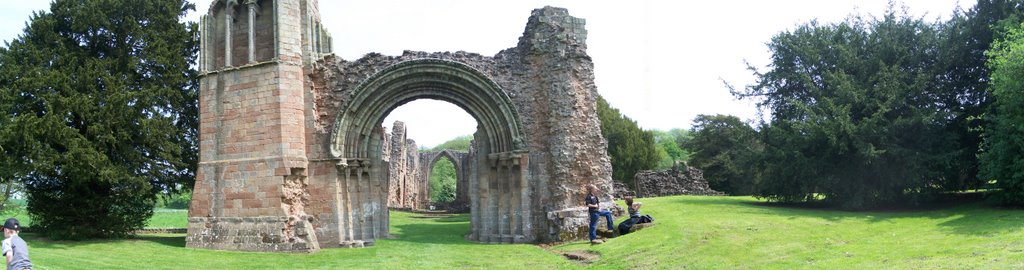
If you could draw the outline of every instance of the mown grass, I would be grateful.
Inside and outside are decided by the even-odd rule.
[[[31,259],[38,269],[418,269],[461,268],[544,269],[573,267],[573,263],[565,260],[559,255],[548,252],[534,245],[492,245],[472,243],[464,240],[462,235],[468,232],[468,217],[464,215],[442,218],[415,218],[418,214],[393,212],[391,216],[392,232],[396,239],[379,240],[375,247],[356,249],[326,249],[314,254],[298,254],[235,252],[185,248],[184,235],[141,235],[135,239],[121,240],[102,240],[75,242],[46,240],[30,235],[23,236],[30,244]]]
[[[772,206],[748,197],[711,197],[677,196],[658,198],[645,198],[642,212],[656,217],[656,226],[593,246],[581,241],[554,246],[555,251],[589,250],[601,256],[590,265],[582,265],[534,245],[493,245],[472,243],[462,239],[469,229],[467,215],[438,218],[417,218],[418,214],[392,212],[392,232],[397,238],[380,240],[375,247],[356,249],[325,249],[315,254],[285,254],[217,251],[185,248],[184,235],[143,235],[133,239],[72,242],[45,240],[30,234],[25,236],[31,248],[31,256],[38,269],[260,269],[443,269],[450,268],[551,269],[593,268],[604,269],[874,269],[1024,269],[1024,211],[992,208],[975,202],[929,210],[854,212]]]
[[[645,199],[642,211],[656,218],[657,226],[611,240],[608,244],[592,246],[580,242],[556,247],[561,250],[593,250],[603,255],[593,266],[597,268],[634,268],[764,269],[1024,269],[1024,210],[993,209],[976,202],[930,210],[849,212],[832,210],[779,207],[761,203],[749,197],[703,197],[681,196]]]
[[[147,228],[183,228],[187,227],[188,209],[178,209],[156,208],[152,217],[148,220],[144,226]]]
[[[146,223],[143,227],[150,228],[183,228],[187,227],[187,209],[176,209],[156,208],[154,210],[154,214]],[[4,211],[0,212],[0,219],[4,220],[12,217],[18,219],[20,223],[23,227],[31,227],[32,223],[32,220],[23,206],[10,208]]]

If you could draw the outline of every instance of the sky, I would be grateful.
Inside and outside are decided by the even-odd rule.
[[[758,118],[754,102],[732,98],[724,82],[740,87],[753,83],[754,77],[745,62],[764,71],[770,56],[766,44],[774,35],[815,19],[821,22],[838,22],[852,14],[881,15],[889,5],[888,0],[775,0],[665,1],[651,0],[627,1],[550,0],[481,1],[477,0],[378,0],[372,1],[320,0],[321,20],[334,38],[334,52],[345,60],[355,60],[370,52],[399,56],[405,50],[428,51],[468,51],[492,56],[501,50],[515,46],[523,32],[531,10],[545,6],[565,7],[572,16],[586,19],[588,53],[594,62],[595,80],[599,93],[614,107],[646,129],[690,128],[693,118],[699,114],[730,114],[752,122]],[[390,129],[394,120],[406,121],[409,137],[422,146],[434,146],[455,137],[475,133],[476,123],[472,117],[452,104],[431,100],[418,100],[406,104],[393,111],[382,124]],[[49,0],[1,1],[4,7],[0,12],[0,39],[8,41],[20,34],[33,11],[48,9]],[[969,9],[974,2],[967,0],[903,0],[902,4],[911,15],[932,21],[949,18],[954,9]],[[186,20],[197,20],[199,14],[207,11],[212,0],[196,0],[197,12],[187,15]]]

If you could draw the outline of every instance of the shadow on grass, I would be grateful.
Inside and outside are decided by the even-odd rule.
[[[172,247],[185,247],[185,235],[173,234],[160,235],[156,234],[137,235],[133,237],[123,238],[99,239],[94,239],[77,241],[65,240],[53,240],[34,233],[23,233],[22,235],[29,244],[30,247],[35,247],[51,249],[60,249],[75,248],[98,244],[106,244],[122,242],[149,242]]]
[[[934,202],[920,205],[891,205],[886,207],[856,211],[839,209],[823,203],[786,203],[770,202],[743,197],[701,197],[691,196],[683,197],[670,201],[684,205],[696,205],[714,208],[731,208],[728,212],[738,212],[748,214],[773,215],[786,217],[790,219],[805,218],[817,218],[837,222],[847,219],[859,219],[871,222],[889,222],[903,218],[951,219],[937,224],[951,233],[980,236],[990,236],[1024,230],[1024,210],[993,207],[985,204],[981,194],[953,194],[940,198]]]
[[[466,222],[470,222],[470,216],[468,215],[451,215],[453,216],[448,216],[439,218],[435,221],[440,222],[446,223],[455,222]]]
[[[134,238],[133,240],[153,242],[154,243],[172,247],[185,247],[186,245],[185,235],[173,234],[174,235],[169,234],[167,235],[140,235]]]

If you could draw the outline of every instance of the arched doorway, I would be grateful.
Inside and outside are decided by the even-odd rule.
[[[471,233],[467,238],[477,241],[496,243],[517,243],[533,241],[528,235],[531,219],[529,185],[523,172],[527,158],[519,116],[508,94],[486,75],[464,64],[452,61],[427,58],[397,63],[375,74],[360,84],[354,91],[350,100],[340,108],[330,139],[330,153],[337,161],[340,192],[339,221],[342,241],[366,240],[386,237],[388,233],[388,212],[383,203],[387,197],[387,189],[381,166],[382,121],[390,111],[403,104],[418,99],[434,99],[449,102],[462,108],[477,121],[478,126],[473,153],[469,159],[467,192],[471,211]]]
[[[423,162],[420,171],[421,183],[432,183],[432,178],[435,168],[439,161],[446,160],[451,161],[455,174],[455,194],[453,202],[445,203],[445,210],[452,212],[462,212],[469,211],[469,195],[467,194],[469,181],[468,179],[469,171],[467,167],[471,162],[472,157],[469,152],[465,152],[448,149],[436,152],[426,152],[420,153],[420,158]],[[432,198],[432,193],[427,196]]]

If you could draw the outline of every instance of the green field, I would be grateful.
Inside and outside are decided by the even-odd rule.
[[[154,214],[147,222],[145,226],[147,228],[183,228],[187,226],[187,210],[183,209],[174,209],[156,208],[154,210]],[[26,212],[24,207],[18,207],[20,208],[11,209],[6,211],[0,212],[0,216],[4,219],[13,217],[18,219],[23,227],[31,227],[32,222],[31,218]]]
[[[147,222],[145,226],[147,228],[183,228],[187,227],[187,220],[188,210],[184,209],[170,209],[158,208],[154,210],[154,215]]]
[[[678,196],[640,199],[646,204],[641,211],[656,217],[656,226],[594,246],[581,242],[558,245],[549,250],[533,245],[492,245],[467,242],[461,237],[469,231],[467,215],[423,218],[418,214],[393,212],[391,224],[396,239],[379,240],[375,247],[356,249],[325,249],[315,254],[284,254],[214,251],[184,248],[184,235],[141,235],[137,239],[72,242],[44,240],[29,234],[25,236],[31,247],[32,261],[41,269],[314,269],[373,268],[378,269],[445,268],[559,269],[588,267],[609,269],[640,268],[663,269],[873,269],[1024,269],[1024,211],[992,208],[976,202],[929,210],[914,210],[855,212],[780,207],[763,204],[749,197],[712,197]],[[560,252],[585,252],[598,255],[593,263],[583,264],[565,259]],[[184,215],[179,212],[168,212],[180,218],[164,224],[184,224]]]

